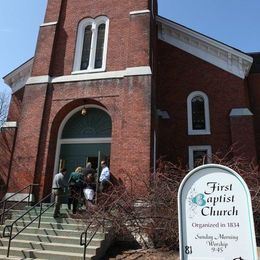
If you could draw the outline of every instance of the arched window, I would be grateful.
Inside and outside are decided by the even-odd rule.
[[[109,19],[104,16],[100,16],[95,19],[89,18],[82,20],[79,24],[77,37],[75,57],[74,64],[73,73],[78,73],[93,72],[104,71],[106,66],[106,59],[107,49],[108,35]]]
[[[204,164],[211,163],[212,151],[212,149],[210,145],[203,145],[199,146],[189,146],[189,168],[190,170],[200,165]]]
[[[207,95],[203,92],[199,91],[195,91],[190,94],[187,99],[188,127],[188,134],[191,135],[199,135],[210,134],[210,128],[209,107],[208,99]]]
[[[87,110],[87,114],[83,117],[81,111],[79,111],[72,116],[66,123],[63,129],[61,137],[62,140],[70,139],[95,138],[107,138],[111,137],[112,127],[112,122],[110,117],[107,113],[100,109],[93,107],[89,107]]]

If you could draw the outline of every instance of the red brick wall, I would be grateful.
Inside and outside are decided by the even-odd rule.
[[[119,173],[120,169],[133,170],[147,174],[150,168],[151,95],[151,76],[135,76],[118,79],[98,80],[47,85],[43,84],[29,85],[25,87],[22,112],[18,130],[15,152],[15,163],[12,168],[12,181],[10,187],[10,192],[32,182],[42,184],[39,195],[50,193],[53,176],[58,134],[59,127],[66,115],[75,108],[87,104],[95,104],[106,108],[112,119],[112,137],[110,167],[115,177],[122,177]],[[77,26],[80,20],[86,17],[95,17],[101,15],[105,15],[110,19],[108,44],[107,71],[122,70],[128,67],[149,66],[150,44],[150,13],[130,16],[128,12],[148,9],[148,0],[129,1],[125,0],[108,2],[104,0],[62,1],[51,0],[48,7],[45,22],[52,22],[59,21],[58,25],[41,27],[36,50],[32,76],[40,76],[47,75],[54,76],[71,74],[73,65],[76,39]]]
[[[249,108],[248,91],[246,85],[243,80],[227,72],[166,43],[158,41],[158,61],[157,88],[157,108],[168,111],[171,119],[167,120],[159,119],[158,140],[158,149],[159,155],[166,155],[168,159],[176,161],[180,158],[185,165],[188,161],[188,146],[193,145],[211,145],[213,154],[220,151],[225,153],[232,143],[229,112],[234,108]],[[208,95],[210,115],[211,135],[191,136],[187,134],[188,129],[187,122],[187,96],[194,91],[202,91]]]
[[[51,64],[51,60],[53,55],[53,51],[56,31],[57,29],[57,25],[48,26],[40,27],[36,49],[34,57],[33,67],[31,75],[34,76],[49,75],[50,68]],[[62,6],[66,5],[67,0],[66,1],[54,0],[49,0],[47,6],[45,16],[44,23],[57,22],[59,21],[61,9]]]
[[[11,156],[12,158],[13,143],[15,138],[15,134],[16,128],[8,129],[7,128],[1,131],[0,134],[0,201],[4,194],[3,193],[7,187],[8,183],[8,179],[10,170]]]
[[[38,151],[40,147],[39,139],[41,131],[42,125],[43,107],[44,109],[45,101],[46,85],[37,85],[30,86],[28,85],[25,87],[23,99],[23,104],[20,117],[18,124],[16,143],[12,165],[11,174],[11,179],[9,185],[9,192],[13,192],[26,186],[34,181],[34,176],[36,169],[36,163]]]
[[[51,187],[54,168],[58,130],[62,121],[67,114],[76,107],[88,104],[94,104],[106,108],[112,119],[112,137],[110,167],[111,171],[117,178],[121,177],[119,173],[121,169],[142,171],[144,175],[149,172],[150,164],[150,120],[151,116],[150,107],[150,84],[151,80],[150,76],[132,77],[117,80],[95,81],[66,84],[56,84],[49,88],[46,112],[43,119],[44,124],[41,139],[41,149],[36,173],[35,182],[42,184],[47,188],[41,192],[48,193]]]
[[[255,125],[254,123],[255,129],[255,137],[257,154],[258,158],[258,163],[260,160],[260,87],[259,89],[260,83],[260,73],[253,73],[255,74],[250,74],[248,78],[248,82],[250,94],[251,108],[254,115]]]
[[[235,117],[231,117],[230,119],[231,131],[231,138],[234,150],[233,151],[233,152],[235,156],[239,156],[248,160],[248,161],[252,161],[255,162],[256,157],[255,136],[254,127],[253,116],[239,116]]]
[[[110,22],[109,27],[108,49],[106,71],[122,70],[128,67],[132,67],[149,65],[150,14],[130,15],[128,12],[149,9],[149,0],[144,0],[134,1],[122,0],[119,2],[116,0],[109,1],[103,0],[95,1],[91,0],[71,1],[65,1],[59,6],[61,1],[51,0],[49,4],[44,22],[54,22],[58,21],[58,25],[54,25],[45,27],[41,27],[35,57],[33,71],[33,76],[47,75],[49,74],[55,76],[72,74],[74,58],[78,23],[83,19],[89,17],[94,18],[101,15],[107,16]],[[49,72],[50,66],[51,62],[51,71]]]
[[[23,98],[24,92],[24,88],[22,88],[14,93],[11,100],[9,110],[8,117],[7,121],[19,121],[21,110]]]
[[[8,185],[8,180],[10,172],[11,162],[13,151],[13,147],[15,140],[16,128],[4,128],[0,134],[0,186],[4,185],[4,189],[6,189],[6,185]],[[18,124],[20,116],[23,97],[24,89],[21,89],[11,96],[12,97],[9,109],[8,117],[7,121],[16,121]],[[3,194],[0,194],[0,200],[1,198]]]

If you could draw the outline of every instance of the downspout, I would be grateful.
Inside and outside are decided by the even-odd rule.
[[[157,150],[157,134],[155,129],[154,131],[153,135],[154,133],[153,140],[154,138],[153,143],[153,172],[155,178],[156,172],[156,166]]]

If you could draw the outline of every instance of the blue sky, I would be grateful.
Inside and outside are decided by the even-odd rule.
[[[260,51],[260,24],[259,20],[260,6],[260,0],[169,0],[158,0],[159,6],[159,14],[165,17],[218,40],[232,46],[245,52],[255,52]],[[34,54],[39,27],[43,21],[47,0],[0,0],[0,90],[4,88],[4,84],[2,78],[4,76],[33,56]]]

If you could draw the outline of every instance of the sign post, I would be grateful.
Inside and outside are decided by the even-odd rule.
[[[180,186],[178,194],[179,235],[180,243],[180,254],[181,260],[257,260],[257,255],[255,235],[250,193],[246,184],[242,178],[236,172],[229,168],[221,165],[211,164],[207,164],[194,169],[185,177]]]

